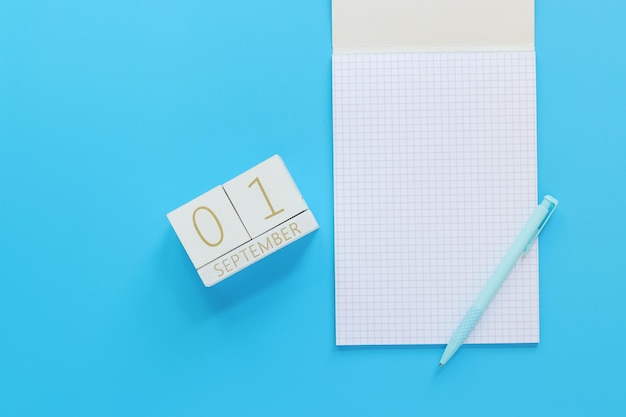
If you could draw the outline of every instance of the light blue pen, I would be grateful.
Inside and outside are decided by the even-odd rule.
[[[439,367],[443,366],[455,353],[461,346],[472,331],[481,316],[520,257],[526,254],[532,246],[558,204],[557,200],[551,196],[547,195],[533,213],[489,280],[463,318],[450,339],[442,355]]]

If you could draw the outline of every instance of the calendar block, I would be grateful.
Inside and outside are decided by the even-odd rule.
[[[195,268],[199,269],[231,249],[236,247],[250,240],[250,236],[241,222],[223,187],[219,186],[205,193],[180,207],[167,215],[170,222],[192,262]]]
[[[252,237],[256,237],[272,228],[301,213],[308,209],[306,204],[281,158],[277,155],[272,157],[224,184],[224,188],[241,219],[244,225]]]
[[[210,286],[228,277],[317,229],[318,225],[281,158],[275,155],[226,183],[209,191],[171,212],[167,216],[178,237],[205,285]]]

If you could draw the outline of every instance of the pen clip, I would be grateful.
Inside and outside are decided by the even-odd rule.
[[[545,208],[547,212],[535,232],[531,237],[522,254],[522,256],[528,252],[532,246],[549,219],[552,215],[554,211],[558,204],[558,200],[553,197],[547,194],[540,205]]]

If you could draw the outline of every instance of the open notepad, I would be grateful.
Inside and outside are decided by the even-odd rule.
[[[524,0],[505,2],[494,0],[466,1],[333,0],[333,81],[336,297],[336,341],[338,345],[407,344],[445,344],[455,328],[537,204],[535,61],[533,46],[533,1]],[[538,286],[537,245],[519,262],[466,342],[470,343],[530,343],[539,341]],[[471,19],[460,27],[458,19]],[[415,30],[413,23],[425,22]]]

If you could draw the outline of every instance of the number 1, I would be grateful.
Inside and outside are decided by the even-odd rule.
[[[250,188],[256,183],[257,183],[264,197],[266,202],[270,208],[271,212],[268,216],[265,217],[265,220],[267,220],[274,216],[279,214],[285,210],[283,209],[275,210],[270,201],[258,177],[256,177],[248,186],[248,188]]]

